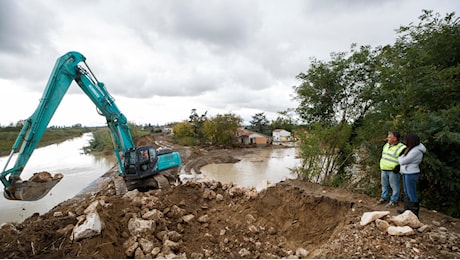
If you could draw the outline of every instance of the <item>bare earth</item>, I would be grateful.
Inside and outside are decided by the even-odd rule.
[[[431,226],[429,230],[408,236],[392,236],[378,229],[373,223],[362,227],[359,222],[364,212],[388,209],[375,205],[376,199],[344,190],[330,188],[297,180],[281,182],[258,193],[253,189],[245,189],[215,182],[202,182],[190,181],[167,189],[144,192],[131,191],[123,195],[118,187],[119,179],[114,170],[99,179],[94,187],[74,198],[60,204],[44,215],[36,214],[21,223],[9,223],[0,228],[0,257],[5,258],[240,258],[460,258],[460,220],[422,208],[420,212],[420,221]],[[257,149],[223,150],[186,149],[175,147],[183,157],[183,171],[199,173],[199,167],[212,162],[234,162],[244,153],[257,152]],[[102,234],[76,241],[71,240],[72,229],[85,215],[85,209],[95,201],[99,201],[97,211],[102,223]],[[149,219],[153,225],[148,232],[134,234],[128,223],[134,219]],[[391,209],[390,215],[396,215],[396,209]]]

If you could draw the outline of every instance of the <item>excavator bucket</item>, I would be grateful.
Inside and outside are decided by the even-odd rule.
[[[38,200],[42,198],[63,178],[63,174],[56,174],[53,178],[49,172],[41,172],[39,173],[35,173],[28,181],[23,181],[19,179],[12,182],[10,187],[4,189],[4,197],[9,200],[13,200],[34,201]]]

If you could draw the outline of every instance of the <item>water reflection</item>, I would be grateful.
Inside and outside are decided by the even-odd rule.
[[[274,184],[288,178],[296,178],[296,175],[291,172],[290,169],[296,167],[301,162],[296,156],[296,148],[280,148],[278,149],[272,149],[262,150],[260,153],[247,155],[239,162],[234,164],[229,163],[219,164],[211,164],[204,166],[201,170],[202,174],[207,178],[219,181],[223,183],[229,183],[231,182],[239,186],[246,187],[254,187],[259,191],[266,188],[268,182]]]
[[[5,222],[16,221],[22,221],[36,212],[41,214],[48,211],[61,202],[73,197],[86,186],[109,170],[116,162],[114,156],[108,157],[96,157],[91,155],[83,154],[82,147],[87,146],[92,137],[92,133],[87,133],[80,137],[76,138],[60,143],[36,149],[33,153],[21,176],[22,179],[28,179],[36,172],[43,171],[47,171],[52,174],[63,173],[64,177],[45,197],[40,200],[31,202],[6,200],[3,196],[3,189],[0,197],[0,224]],[[2,170],[8,157],[0,157],[0,166]],[[16,160],[16,156],[14,156],[7,168],[11,168],[14,164]]]

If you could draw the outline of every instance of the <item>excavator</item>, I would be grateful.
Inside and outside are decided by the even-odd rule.
[[[156,149],[154,145],[140,146],[136,147],[130,131],[127,118],[122,114],[115,103],[113,98],[107,91],[103,83],[99,82],[86,63],[86,59],[81,53],[72,51],[58,58],[49,79],[37,109],[25,122],[18,136],[11,149],[9,156],[1,173],[0,178],[4,186],[4,198],[11,200],[36,201],[42,198],[62,179],[63,175],[59,174],[49,178],[34,178],[35,174],[28,180],[21,180],[21,175],[25,166],[46,130],[51,119],[72,82],[75,81],[96,106],[98,113],[105,117],[112,140],[115,154],[119,167],[118,175],[122,176],[128,190],[136,189],[163,188],[168,187],[175,179],[167,170],[181,166],[180,154],[169,148],[162,148]],[[14,166],[7,169],[9,163],[12,157],[17,151],[17,156]]]

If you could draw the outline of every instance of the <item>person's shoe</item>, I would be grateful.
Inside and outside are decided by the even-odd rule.
[[[393,208],[397,206],[399,204],[397,202],[392,201],[388,202],[388,204],[384,207],[389,208]]]
[[[381,198],[377,203],[377,205],[381,205],[387,203],[388,201],[388,200]]]
[[[399,214],[401,214],[405,212],[407,210],[405,209],[398,209],[397,212]]]

